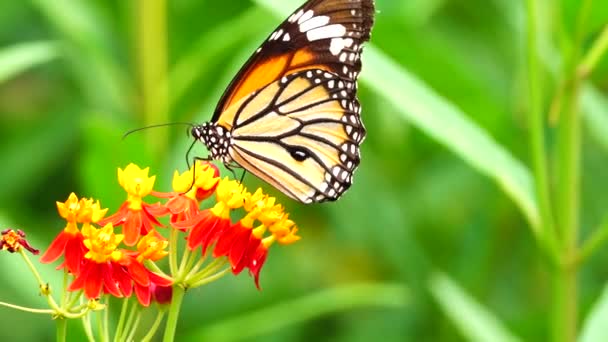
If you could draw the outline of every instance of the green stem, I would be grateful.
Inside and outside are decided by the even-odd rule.
[[[96,319],[97,323],[97,330],[101,341],[105,341],[104,339],[103,332],[103,313],[98,311],[99,312],[95,312]]]
[[[210,276],[207,276],[196,280],[192,283],[191,288],[196,288],[207,284],[217,280],[229,273],[231,272],[231,268],[229,267],[224,270],[216,273]]]
[[[66,303],[69,299],[67,295],[69,292],[67,291],[68,285],[68,272],[64,271],[63,274],[63,285],[62,289],[63,289],[60,300],[60,304],[62,308],[66,308]]]
[[[88,314],[90,315],[85,315],[81,317],[84,331],[86,336],[87,336],[88,341],[95,341],[91,325],[90,316],[92,315]]]
[[[189,262],[191,255],[192,254],[193,254],[187,246],[185,246],[184,249],[184,253],[183,253],[178,272],[179,276],[180,275],[187,273],[186,268],[189,263]]]
[[[120,341],[126,340],[127,334],[127,333],[131,331],[134,322],[139,310],[138,309],[138,305],[137,301],[133,301],[133,303],[130,310],[129,311],[128,317],[124,325],[123,326],[121,334],[119,338],[119,342]]]
[[[128,309],[130,301],[130,298],[124,298],[121,308],[121,310],[118,322],[115,331],[114,336],[114,341],[116,342],[120,341],[120,337],[124,335],[123,330],[126,322]]]
[[[608,222],[603,223],[583,245],[580,250],[579,254],[575,262],[577,264],[584,264],[587,259],[601,246],[608,240]]]
[[[177,258],[178,246],[178,237],[179,233],[177,229],[171,229],[169,241],[169,259],[170,273],[172,277],[177,278],[178,272]]]
[[[598,38],[594,42],[588,53],[586,54],[578,68],[578,73],[580,77],[585,77],[593,72],[593,71],[603,56],[608,50],[608,25],[606,25]]]
[[[227,264],[228,264],[228,258],[223,257],[219,258],[213,260],[213,262],[209,263],[204,269],[199,272],[193,274],[189,274],[185,281],[188,286],[196,287],[193,285],[197,283],[202,279],[208,277],[208,276],[217,272]]]
[[[580,209],[581,155],[581,123],[578,104],[580,91],[584,76],[578,72],[578,65],[581,53],[581,49],[586,31],[586,24],[591,8],[591,0],[584,0],[578,13],[575,34],[571,52],[567,59],[565,72],[567,77],[571,82],[564,96],[564,112],[559,126],[558,139],[557,168],[557,196],[556,201],[559,223],[559,233],[561,245],[562,262],[554,277],[554,298],[553,327],[552,332],[554,341],[575,341],[577,334],[578,310],[578,278],[579,264],[572,263],[578,256],[579,221]]]
[[[141,320],[141,311],[138,311],[136,318],[132,325],[130,332],[126,339],[126,341],[131,341],[135,340],[132,338],[134,337],[138,327]]]
[[[535,0],[527,0],[527,23],[528,27],[527,38],[527,61],[529,77],[528,84],[530,107],[529,119],[530,131],[530,141],[532,156],[532,160],[535,182],[535,187],[536,197],[538,198],[541,221],[538,227],[532,227],[536,238],[540,245],[553,261],[558,260],[557,243],[554,222],[550,199],[545,141],[544,124],[542,106],[542,86],[540,78],[539,58],[537,36],[537,9]]]
[[[185,293],[185,289],[180,286],[174,286],[173,289],[171,304],[170,304],[168,316],[164,334],[163,339],[164,342],[170,342],[174,341],[176,329],[182,302]]]
[[[106,304],[103,313],[103,328],[104,328],[102,332],[104,341],[110,341],[109,327],[110,323],[109,319],[110,305],[110,297],[111,296],[107,295],[105,297],[106,301],[105,299]]]
[[[169,122],[167,75],[167,47],[166,0],[137,0],[135,18],[137,25],[138,61],[140,81],[143,103],[143,112],[145,119],[145,125]],[[168,145],[168,136],[166,131],[161,130],[156,132],[151,132],[148,136],[148,143],[152,155],[163,155]]]
[[[63,318],[59,318],[57,319],[56,320],[56,341],[58,342],[62,342],[66,341],[67,333],[67,320]]]
[[[31,313],[43,314],[47,314],[51,315],[55,313],[55,310],[49,309],[37,309],[29,308],[12,304],[4,302],[0,302],[0,306],[18,310]]]
[[[146,342],[151,341],[157,331],[164,316],[165,312],[159,309],[156,319],[146,335],[142,338],[141,342]]]

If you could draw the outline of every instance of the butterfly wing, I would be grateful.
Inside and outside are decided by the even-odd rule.
[[[359,146],[365,136],[365,130],[360,118],[360,107],[356,96],[357,80],[361,67],[362,44],[369,39],[374,15],[374,0],[310,0],[297,10],[273,32],[239,72],[220,100],[210,123],[196,130],[194,136],[202,140],[210,149],[212,156],[225,162],[233,161],[294,199],[307,203],[335,200],[351,186],[353,173],[360,161]]]
[[[296,200],[306,203],[335,200],[352,185],[352,174],[359,163],[359,145],[365,137],[365,130],[359,118],[360,108],[354,89],[347,87],[347,82],[336,74],[319,69],[296,72],[270,84],[242,101],[238,110],[240,114],[236,119],[232,128],[232,141],[227,151],[231,158],[246,169]]]
[[[255,91],[285,76],[301,70],[316,69],[333,72],[346,80],[355,82],[361,69],[360,55],[363,42],[369,40],[374,14],[373,0],[309,0],[297,10],[274,31],[249,59],[232,81],[218,103],[211,121],[230,125],[232,117],[224,117],[223,113],[230,107]]]

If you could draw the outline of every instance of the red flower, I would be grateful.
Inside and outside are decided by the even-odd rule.
[[[121,270],[121,265],[115,262],[111,261],[100,263],[90,260],[86,260],[82,266],[81,272],[69,286],[68,290],[73,291],[83,289],[87,299],[95,299],[100,297],[101,291],[111,294],[116,297],[123,297],[123,293],[121,290],[126,282],[130,284],[131,279],[126,273]],[[130,290],[130,285],[125,288]],[[119,284],[123,285],[119,289]]]
[[[154,230],[154,226],[163,226],[154,216],[161,216],[167,213],[166,209],[159,204],[150,205],[145,203],[140,203],[141,208],[137,210],[132,209],[131,204],[128,200],[119,208],[118,212],[106,218],[99,222],[100,225],[104,225],[110,223],[115,226],[123,225],[123,232],[125,236],[124,243],[128,246],[132,246],[136,244],[140,236],[148,233]]]
[[[189,248],[193,250],[200,246],[202,247],[202,253],[205,254],[208,247],[217,242],[218,237],[222,235],[231,225],[230,216],[230,210],[243,206],[245,194],[242,186],[237,182],[224,179],[218,183],[216,190],[217,203],[213,208],[204,210],[189,220],[173,223],[174,227],[181,230],[190,230],[187,239]]]
[[[243,269],[248,268],[254,279],[257,288],[259,289],[259,274],[267,256],[267,250],[262,241],[253,234],[253,230],[242,226],[241,221],[226,230],[219,239],[213,253],[214,257],[226,256],[229,260],[234,274],[239,274]]]
[[[111,223],[115,226],[123,225],[124,243],[129,246],[135,245],[139,239],[140,235],[144,235],[153,230],[155,226],[163,226],[155,217],[163,216],[168,213],[167,209],[159,204],[151,205],[143,202],[143,198],[152,192],[152,188],[155,180],[155,176],[148,177],[148,168],[142,169],[133,164],[129,164],[124,171],[118,168],[118,178],[120,184],[128,194],[128,198],[119,209],[117,213],[99,222],[100,225]]]
[[[66,202],[57,202],[57,207],[61,216],[68,221],[67,225],[62,232],[58,234],[40,260],[43,263],[50,263],[55,261],[62,255],[64,255],[64,261],[57,269],[65,267],[68,271],[74,275],[78,275],[83,261],[86,248],[83,243],[84,238],[81,232],[78,228],[77,223],[83,223],[83,230],[88,230],[91,222],[98,222],[105,214],[108,209],[100,209],[100,204],[90,199],[83,198],[79,200],[75,194],[71,193]]]
[[[174,192],[166,194],[158,193],[152,193],[158,197],[164,197],[171,198],[165,205],[171,214],[170,221],[172,223],[191,220],[200,212],[199,207],[199,203],[212,195],[216,188],[219,180],[219,171],[215,165],[207,163],[196,162],[195,166],[182,174],[175,171],[172,184]]]
[[[202,254],[206,253],[207,248],[215,242],[220,234],[232,224],[229,219],[216,216],[211,209],[202,210],[198,215],[187,221],[177,222],[173,223],[174,227],[181,230],[189,230],[187,241],[188,248],[192,250],[202,246]]]
[[[164,250],[168,246],[168,242],[163,237],[152,231],[141,239],[137,246],[137,252],[126,252],[126,257],[122,259],[122,263],[128,273],[133,281],[134,290],[139,302],[144,306],[149,306],[151,299],[156,295],[160,296],[161,302],[166,303],[171,300],[170,295],[167,299],[166,287],[171,288],[173,280],[153,272],[144,267],[143,262],[145,260],[156,261],[161,259],[169,253]]]
[[[71,291],[84,289],[85,296],[89,299],[94,299],[99,297],[101,291],[111,294],[117,297],[121,297],[129,294],[131,280],[128,273],[124,272],[119,262],[125,255],[116,249],[125,236],[117,235],[113,233],[114,227],[110,224],[108,224],[99,230],[90,226],[87,231],[83,242],[88,251],[86,252],[80,273],[76,275],[75,279],[67,289]]]

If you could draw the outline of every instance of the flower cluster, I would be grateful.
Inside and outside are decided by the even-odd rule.
[[[108,209],[101,209],[99,201],[83,198],[79,199],[73,192],[64,203],[57,202],[57,207],[60,214],[67,222],[66,226],[63,230],[53,241],[48,249],[40,259],[43,264],[53,262],[63,255],[65,260],[58,268],[65,268],[74,278],[68,289],[72,291],[83,289],[87,299],[95,299],[99,297],[101,292],[118,297],[130,297],[134,289],[140,303],[145,306],[149,305],[153,293],[159,287],[168,287],[172,285],[172,280],[165,276],[149,271],[142,263],[147,259],[154,260],[153,256],[159,253],[158,249],[168,246],[165,239],[153,231],[145,238],[155,240],[155,244],[148,244],[148,249],[134,251],[119,249],[119,245],[124,239],[124,234],[114,234],[114,227],[112,223],[107,223],[96,229],[95,224],[99,225]]]
[[[298,240],[297,229],[282,206],[259,189],[253,193],[248,192],[239,182],[219,177],[219,171],[213,164],[197,162],[191,169],[181,174],[176,171],[173,178],[173,191],[166,193],[153,191],[156,176],[149,176],[148,168],[143,169],[133,164],[118,170],[118,180],[128,197],[115,214],[105,217],[107,209],[102,209],[99,201],[78,197],[72,193],[64,203],[57,202],[58,213],[67,221],[65,228],[54,240],[41,258],[44,263],[53,262],[63,256],[63,262],[57,267],[70,273],[74,277],[67,290],[73,291],[81,290],[88,299],[98,299],[102,293],[118,297],[128,297],[134,294],[142,305],[147,306],[154,300],[161,303],[170,301],[172,286],[192,287],[200,283],[201,277],[187,277],[195,273],[208,255],[230,264],[230,269],[235,275],[248,268],[258,288],[260,271],[266,259],[269,247],[274,243],[289,244]],[[173,266],[178,262],[172,262],[170,276],[164,273],[154,263],[168,256],[176,260],[180,233],[186,239],[188,252],[184,257],[201,247],[200,262],[190,269],[184,270]],[[143,199],[148,195],[165,200],[164,203],[148,203]],[[159,219],[167,215],[170,232],[158,229],[165,227]],[[202,204],[211,202],[211,206],[201,208]],[[115,228],[123,228],[121,233],[115,233]],[[241,213],[240,219],[233,221],[231,217],[237,217]],[[169,240],[160,233],[169,233]],[[184,258],[182,265],[190,264]],[[215,201],[208,201],[214,194]]]

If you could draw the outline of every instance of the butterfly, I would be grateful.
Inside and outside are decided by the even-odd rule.
[[[239,166],[270,184],[288,196],[303,203],[335,201],[351,186],[354,172],[360,162],[360,146],[366,134],[360,115],[361,109],[357,96],[357,79],[361,70],[361,54],[364,42],[369,40],[375,12],[373,0],[309,0],[278,26],[243,66],[222,96],[210,121],[192,128],[191,135],[205,145],[210,153],[210,159],[218,160],[229,166]]]

